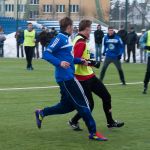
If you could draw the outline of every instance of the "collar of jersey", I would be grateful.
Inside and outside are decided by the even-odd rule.
[[[60,33],[65,35],[69,37],[71,35],[67,33],[68,32],[60,31]]]

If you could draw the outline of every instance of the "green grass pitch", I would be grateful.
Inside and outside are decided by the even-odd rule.
[[[97,129],[105,135],[110,140],[107,142],[97,142],[88,140],[88,132],[82,120],[80,122],[81,126],[84,130],[81,132],[74,132],[68,127],[67,122],[75,113],[75,112],[65,115],[51,116],[44,119],[42,129],[38,130],[36,126],[34,112],[36,108],[42,108],[45,106],[50,106],[57,103],[60,99],[59,88],[49,89],[14,90],[0,91],[0,150],[150,150],[150,89],[147,95],[142,95],[143,86],[141,83],[136,85],[129,85],[125,86],[119,85],[109,85],[107,86],[112,96],[112,102],[114,118],[125,122],[125,126],[121,129],[109,130],[106,127],[106,122],[103,110],[102,109],[102,104],[100,99],[94,95],[95,103],[95,108],[93,112],[93,115],[97,123]],[[53,67],[42,60],[34,60],[33,63],[35,70],[31,72],[25,70],[25,59],[0,59],[0,89],[8,88],[37,87],[42,87],[56,85],[53,73]],[[123,64],[126,80],[128,82],[138,82],[143,81],[146,65],[144,64]],[[108,70],[105,77],[105,83],[120,83],[117,71],[113,65],[111,65]],[[95,69],[96,73],[99,77],[99,70]]]

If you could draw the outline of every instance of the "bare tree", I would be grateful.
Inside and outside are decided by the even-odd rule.
[[[138,5],[137,1],[135,4],[136,9],[140,12],[140,13],[142,17],[142,27],[145,28],[146,24],[145,26],[146,21],[148,25],[150,25],[150,21],[148,20],[146,16],[147,14],[146,8],[147,8],[149,0],[145,0],[145,3],[141,4],[143,5]]]

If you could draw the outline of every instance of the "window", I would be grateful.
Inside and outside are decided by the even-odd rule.
[[[69,10],[70,8],[70,12],[75,13],[79,12],[79,5],[70,5]]]
[[[49,13],[53,11],[52,5],[43,5],[43,12],[45,13]]]
[[[18,6],[18,11],[21,12],[25,12],[25,5],[21,4],[19,5]]]
[[[39,13],[38,11],[30,11],[29,17],[32,19],[34,19],[38,17]]]
[[[65,12],[65,5],[56,5],[56,12]]]
[[[14,5],[12,4],[6,4],[5,7],[5,11],[8,12],[13,12],[14,10]]]
[[[39,0],[30,0],[30,4],[36,5],[39,4]]]

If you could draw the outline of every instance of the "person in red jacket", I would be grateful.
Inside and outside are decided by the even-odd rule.
[[[107,127],[110,128],[117,127],[115,128],[122,127],[124,124],[124,122],[115,121],[112,116],[111,96],[107,89],[104,85],[96,76],[91,66],[93,66],[98,67],[96,62],[90,60],[90,53],[88,41],[91,31],[91,26],[92,22],[89,20],[82,20],[79,25],[79,33],[75,38],[73,42],[74,48],[74,57],[77,58],[81,58],[86,60],[87,61],[83,64],[79,64],[75,65],[75,76],[82,86],[86,96],[88,99],[91,110],[92,111],[94,107],[94,102],[92,94],[93,93],[100,97],[102,100],[103,104],[103,108],[106,116],[107,122]],[[75,130],[77,131],[82,130],[80,127],[78,122],[81,117],[78,113],[73,117],[73,118],[69,120],[68,124]]]

